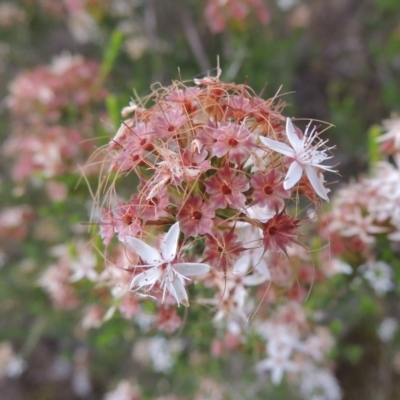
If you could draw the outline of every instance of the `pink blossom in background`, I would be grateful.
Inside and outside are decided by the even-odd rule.
[[[208,0],[204,13],[206,21],[212,32],[217,33],[223,32],[227,27],[228,24],[232,22],[240,22],[246,19],[250,13],[255,13],[256,16],[259,22],[264,25],[268,24],[270,20],[270,15],[265,3],[264,0]]]
[[[73,56],[67,52],[53,59],[51,65],[39,67],[32,71],[21,74],[10,84],[9,89],[8,106],[13,114],[21,117],[30,123],[47,122],[54,122],[60,119],[67,107],[74,107],[79,113],[79,109],[92,103],[102,101],[106,93],[104,89],[97,91],[92,90],[95,84],[99,70],[99,65],[93,61],[86,60],[80,55]]]
[[[23,239],[27,235],[29,224],[34,215],[32,207],[28,205],[20,205],[22,206],[7,207],[3,208],[0,212],[0,235],[3,239],[8,238]]]

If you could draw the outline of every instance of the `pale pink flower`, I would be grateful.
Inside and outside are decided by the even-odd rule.
[[[177,134],[182,127],[184,126],[187,121],[187,116],[180,110],[172,110],[168,112],[160,112],[156,118],[154,122],[154,132],[158,134],[161,138],[170,138]]]
[[[31,207],[26,205],[19,206],[9,207],[3,208],[0,212],[0,238],[12,238],[21,239],[26,236],[28,230],[29,222],[33,216],[33,211]]]
[[[224,167],[218,170],[217,174],[214,175],[205,181],[206,190],[210,195],[210,206],[216,209],[223,209],[228,206],[239,209],[243,208],[245,206],[246,196],[242,193],[248,190],[250,186],[248,180],[244,174],[240,173],[236,174],[236,170],[230,168],[227,162]]]
[[[114,231],[113,215],[111,211],[112,210],[102,209],[101,211],[101,215],[100,230],[99,228],[101,238],[102,238],[104,244],[107,245],[109,244],[114,236],[115,230]]]
[[[382,226],[376,225],[374,215],[369,214],[364,216],[362,210],[359,208],[355,208],[352,214],[347,215],[346,223],[347,226],[342,228],[340,231],[341,235],[345,237],[358,236],[360,240],[367,244],[371,244],[375,242],[375,235],[387,232],[389,228]]]
[[[118,383],[118,385],[115,390],[106,393],[103,400],[138,400],[142,399],[141,391],[137,385],[132,385],[128,380],[123,380]]]
[[[201,161],[200,164],[186,165],[182,155],[168,149],[161,149],[160,147],[159,152],[163,160],[157,163],[153,177],[149,182],[146,188],[149,188],[149,193],[146,197],[147,200],[157,195],[158,192],[169,184],[180,185],[184,181],[194,180],[202,173],[205,164]],[[202,157],[198,153],[197,158]]]
[[[211,233],[213,223],[213,219],[215,216],[215,212],[209,209],[203,201],[201,196],[197,195],[191,195],[186,201],[183,205],[177,217],[180,223],[183,233],[187,236],[191,236],[196,237],[200,234],[201,236],[207,233]]]
[[[321,150],[317,149],[327,142],[321,142],[314,145],[312,143],[317,136],[315,128],[309,133],[308,132],[310,125],[309,123],[302,139],[299,138],[289,117],[286,121],[286,133],[291,147],[285,143],[274,140],[261,136],[260,139],[263,144],[271,149],[288,157],[293,160],[288,170],[283,186],[285,190],[291,189],[300,179],[304,171],[316,193],[322,198],[328,201],[327,191],[318,175],[316,168],[333,172],[332,167],[320,165],[322,161],[332,158],[325,153],[327,149]]]
[[[104,322],[103,317],[104,311],[102,307],[97,305],[92,305],[88,307],[83,311],[83,317],[81,321],[82,329],[87,330],[95,328],[99,328],[103,323]]]
[[[170,229],[164,239],[161,246],[161,253],[144,242],[134,237],[126,237],[127,242],[135,251],[146,264],[137,267],[150,269],[133,277],[130,286],[131,290],[137,286],[137,290],[148,286],[150,291],[157,282],[163,290],[163,301],[167,291],[176,299],[178,305],[182,303],[185,307],[189,305],[188,298],[185,288],[185,280],[189,280],[188,276],[192,276],[207,273],[210,269],[210,265],[201,263],[180,263],[174,262],[177,255],[179,234],[180,234],[179,222],[176,222]]]
[[[71,260],[71,264],[70,266],[73,273],[70,278],[70,282],[76,282],[84,278],[86,278],[93,282],[97,281],[98,277],[97,271],[95,270],[97,262],[96,257],[92,249],[80,242],[76,244],[75,248],[77,255],[75,259]]]
[[[251,133],[242,122],[240,125],[232,123],[227,124],[229,125],[223,125],[213,131],[213,137],[216,141],[212,146],[212,154],[219,157],[229,154],[229,159],[239,165],[242,162],[248,157],[248,153],[251,152],[255,145],[255,143]]]
[[[283,188],[282,180],[282,176],[277,170],[272,170],[266,173],[262,173],[259,171],[254,174],[251,179],[251,185],[254,190],[252,195],[253,199],[253,204],[256,204],[261,207],[267,207],[272,210],[280,211],[284,205],[284,199],[289,198],[291,194],[291,192]]]
[[[199,299],[199,302],[204,305],[215,307],[217,311],[213,321],[218,324],[223,320],[226,324],[226,329],[230,332],[236,335],[240,333],[247,318],[245,306],[248,293],[245,287],[247,275],[245,275],[248,269],[248,265],[235,265],[236,270],[227,272],[213,271],[213,274],[208,274],[208,284],[217,290],[214,298]]]
[[[284,355],[278,353],[273,355],[261,361],[256,365],[256,369],[258,372],[267,371],[271,371],[271,378],[273,383],[277,385],[282,381],[283,376],[285,372],[293,372],[297,370],[298,366],[289,358]]]
[[[398,153],[400,150],[400,116],[396,114],[393,114],[390,119],[383,120],[383,126],[386,132],[375,140],[379,143],[382,143],[382,149],[386,152],[390,154],[394,153]]]
[[[133,236],[139,233],[141,229],[141,222],[139,218],[139,209],[138,205],[131,201],[125,202],[119,201],[117,207],[112,210],[113,218],[114,229],[118,234],[118,239],[124,243],[127,236]]]

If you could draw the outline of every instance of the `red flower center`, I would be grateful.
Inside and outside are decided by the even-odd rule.
[[[238,141],[234,138],[230,138],[232,139],[229,139],[228,144],[232,147],[236,147],[238,145]]]
[[[202,218],[202,214],[201,211],[197,210],[195,210],[192,214],[192,219],[198,221]]]
[[[125,220],[126,225],[131,225],[133,222],[133,216],[131,214],[127,213],[123,216],[124,222]]]
[[[223,194],[226,195],[230,195],[232,192],[231,188],[225,183],[226,184],[223,184],[221,189]]]
[[[149,205],[151,206],[155,206],[159,203],[159,199],[156,197],[152,197],[148,202]]]
[[[273,194],[273,188],[269,185],[265,185],[263,189],[264,194],[268,195],[269,196]]]

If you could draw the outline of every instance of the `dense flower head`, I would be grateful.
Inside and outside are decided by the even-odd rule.
[[[114,184],[105,191],[111,195],[104,200],[100,228],[105,245],[113,245],[115,236],[141,259],[129,268],[132,291],[163,303],[175,300],[177,304],[189,305],[187,288],[193,276],[211,287],[222,287],[212,279],[228,280],[233,273],[232,284],[242,288],[229,290],[223,296],[227,309],[244,307],[248,289],[271,281],[290,291],[293,283],[297,279],[288,259],[291,247],[298,247],[302,237],[300,230],[310,218],[302,211],[309,205],[317,211],[322,198],[328,201],[327,190],[324,185],[323,172],[331,168],[320,164],[328,157],[326,144],[317,138],[318,132],[310,124],[304,133],[280,113],[283,106],[274,99],[262,100],[248,86],[220,82],[219,77],[210,76],[195,80],[192,85],[178,81],[167,87],[159,87],[146,99],[133,101],[122,112],[124,119],[119,130],[104,149],[104,160],[109,179],[103,179]],[[122,199],[120,187],[131,196],[127,202]],[[248,277],[243,282],[237,279],[238,271]],[[249,234],[243,236],[244,225]],[[163,254],[168,246],[170,254]],[[230,292],[235,300],[231,302]]]

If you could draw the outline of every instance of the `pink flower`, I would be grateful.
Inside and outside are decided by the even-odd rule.
[[[297,229],[300,224],[300,220],[290,216],[285,213],[285,210],[283,210],[265,223],[263,231],[264,236],[263,239],[263,243],[266,250],[271,251],[277,251],[281,250],[285,253],[288,246],[294,243],[297,243]]]
[[[166,98],[167,100],[172,102],[181,103],[183,107],[187,114],[190,114],[196,111],[198,106],[197,97],[200,92],[200,88],[196,87],[189,87],[184,90],[180,89],[171,92]]]
[[[242,122],[243,118],[251,112],[252,108],[249,98],[248,98],[243,95],[237,95],[229,97],[226,101],[229,111],[228,116],[234,118],[235,121]]]
[[[104,244],[107,245],[110,243],[114,235],[114,231],[113,216],[111,211],[104,208],[101,212],[100,234]]]
[[[141,231],[141,222],[138,216],[139,215],[139,211],[136,204],[132,202],[122,202],[118,202],[118,207],[112,210],[113,216],[114,230],[118,233],[118,237],[120,241],[125,242],[126,236],[134,236]]]
[[[239,165],[247,158],[249,152],[252,151],[255,145],[251,132],[245,127],[244,123],[239,125],[230,123],[228,125],[222,126],[214,130],[213,135],[214,139],[216,140],[212,147],[212,154],[218,157],[222,157],[227,154],[229,154],[229,160],[234,162]]]
[[[204,260],[210,263],[217,269],[225,272],[230,269],[231,269],[234,263],[241,255],[244,249],[242,243],[239,239],[233,228],[227,232],[223,232],[218,231],[214,236],[209,235],[207,236],[204,254],[205,259]]]
[[[247,178],[241,173],[237,174],[235,170],[229,168],[229,164],[227,162],[224,167],[218,170],[217,174],[213,176],[205,181],[206,191],[210,196],[209,203],[215,209],[225,209],[228,205],[233,208],[240,209],[245,206],[246,196],[242,193],[248,190],[250,186]]]
[[[166,187],[163,187],[153,196],[149,198],[146,198],[142,195],[137,194],[132,197],[131,201],[136,204],[136,206],[139,211],[138,217],[144,221],[151,221],[159,219],[161,216],[166,214],[164,211],[166,207],[170,204]],[[140,187],[145,185],[139,186],[139,193],[140,191]]]
[[[187,121],[187,118],[185,114],[183,114],[181,110],[172,110],[168,112],[160,112],[156,118],[154,122],[154,132],[158,134],[163,138],[170,138],[176,135],[180,129],[184,126]]]
[[[211,233],[213,223],[213,219],[215,216],[215,212],[211,210],[204,204],[201,196],[197,195],[191,195],[184,204],[181,209],[177,217],[180,223],[181,228],[183,233],[187,236],[191,236],[196,237],[200,234],[201,235],[208,233]]]
[[[251,186],[254,190],[252,195],[253,199],[253,204],[263,207],[267,207],[272,210],[280,211],[284,205],[284,198],[290,198],[291,192],[283,188],[283,184],[281,180],[282,176],[279,172],[272,170],[267,173],[257,172],[251,177]]]

